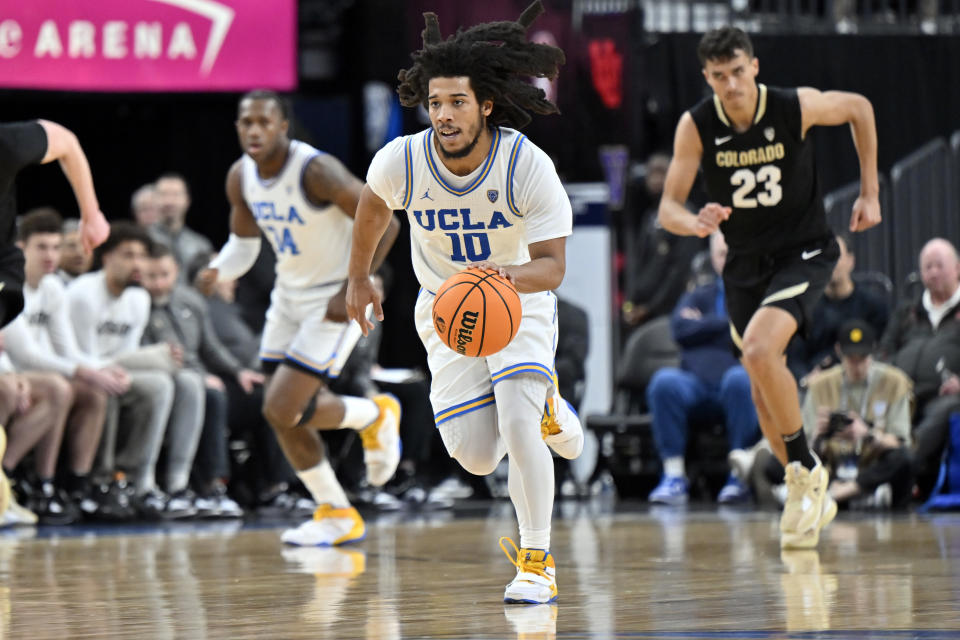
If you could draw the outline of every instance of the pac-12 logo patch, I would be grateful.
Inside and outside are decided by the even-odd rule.
[[[773,127],[767,127],[764,131],[764,135],[769,142],[773,142],[775,135],[775,131]]]
[[[486,193],[488,199],[491,203],[495,203],[497,201],[499,193],[497,189],[489,189]]]

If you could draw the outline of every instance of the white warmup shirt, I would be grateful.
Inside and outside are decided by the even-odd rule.
[[[148,322],[151,304],[150,297],[146,290],[138,286],[127,287],[119,297],[113,297],[107,289],[104,271],[98,271],[79,276],[67,288],[70,314],[79,349],[89,357],[105,362],[138,349],[145,328]]]

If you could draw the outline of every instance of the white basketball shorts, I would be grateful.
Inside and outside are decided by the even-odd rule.
[[[275,287],[271,294],[271,304],[266,315],[266,321],[261,342],[260,357],[267,372],[284,362],[309,373],[333,378],[337,377],[362,334],[360,327],[356,322],[342,323],[324,320],[329,300],[340,290],[342,283],[312,289],[294,290]]]
[[[557,303],[555,295],[551,292],[520,294],[522,317],[517,335],[502,351],[487,357],[469,357],[458,354],[445,345],[435,331],[432,321],[432,307],[435,295],[422,288],[415,307],[415,320],[418,333],[427,351],[428,365],[432,375],[430,398],[437,426],[452,418],[495,404],[493,386],[500,381],[521,373],[531,372],[545,376],[552,390],[555,383],[554,359],[557,341]]]

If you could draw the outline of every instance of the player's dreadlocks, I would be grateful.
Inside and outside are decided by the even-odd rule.
[[[557,47],[531,42],[526,37],[526,29],[544,10],[540,0],[535,0],[515,22],[500,21],[480,24],[458,32],[443,41],[436,13],[424,13],[426,27],[422,33],[423,48],[413,54],[414,64],[408,69],[400,70],[398,91],[401,103],[406,107],[426,106],[429,80],[436,77],[469,77],[471,86],[479,102],[493,100],[493,109],[488,119],[494,125],[506,125],[519,129],[531,120],[528,110],[540,114],[558,113],[557,106],[547,100],[544,91],[529,82],[528,77],[556,78],[559,66],[565,62],[564,52]]]

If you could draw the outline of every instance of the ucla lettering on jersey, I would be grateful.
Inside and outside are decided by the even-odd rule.
[[[490,151],[482,165],[466,177],[455,176],[445,167],[437,156],[433,140],[433,130],[429,129],[403,139],[406,176],[404,208],[408,213],[413,237],[413,266],[418,279],[425,288],[433,292],[450,276],[464,268],[467,263],[487,260],[503,265],[519,264],[529,261],[523,216],[515,200],[516,184],[524,177],[515,175],[517,158],[524,144],[532,144],[521,134],[509,128],[495,128],[493,132]]]
[[[338,284],[346,278],[353,223],[353,219],[334,204],[318,207],[308,200],[302,185],[303,176],[310,161],[320,153],[308,144],[294,140],[290,143],[286,164],[277,176],[269,180],[262,180],[255,161],[245,154],[242,159],[242,174],[243,196],[261,229],[275,251],[277,258],[277,285],[287,289],[302,289],[330,284]]]

